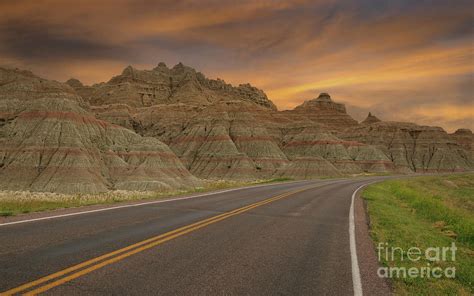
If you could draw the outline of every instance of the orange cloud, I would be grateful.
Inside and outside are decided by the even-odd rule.
[[[371,69],[352,69],[350,64],[345,70],[328,75],[323,74],[319,74],[320,78],[315,81],[287,87],[283,88],[270,89],[269,91],[272,95],[283,99],[289,98],[312,89],[324,89],[338,87],[342,86],[347,87],[357,84],[376,84],[389,82],[402,84],[406,81],[410,81],[417,79],[431,77],[456,75],[470,73],[473,68],[471,63],[474,57],[470,44],[460,47],[444,49],[436,48],[425,50],[391,60]]]
[[[334,98],[364,111],[376,110],[389,119],[420,120],[427,123],[432,122],[451,128],[458,124],[474,127],[466,111],[474,93],[472,80],[474,65],[472,27],[472,2],[460,0],[453,3],[437,0],[427,3],[408,1],[387,1],[369,0],[360,2],[340,1],[279,1],[275,0],[230,2],[209,0],[199,1],[142,1],[120,0],[99,1],[85,0],[73,4],[58,0],[0,2],[0,64],[32,69],[40,75],[59,80],[75,77],[86,83],[105,81],[129,64],[142,68],[151,68],[161,59],[171,65],[180,61],[195,67],[211,77],[219,77],[235,84],[249,82],[265,90],[280,109],[291,108],[322,91],[330,91]],[[392,115],[385,106],[397,114]],[[399,102],[399,109],[394,103]]]

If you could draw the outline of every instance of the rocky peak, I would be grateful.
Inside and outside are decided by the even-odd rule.
[[[379,118],[374,115],[370,114],[372,113],[370,111],[369,113],[365,120],[360,123],[363,124],[370,124],[382,121]]]
[[[237,88],[234,88],[236,91],[239,97],[265,107],[269,108],[273,110],[277,110],[276,106],[274,105],[272,101],[269,100],[265,93],[261,90],[253,86],[248,83],[244,84],[240,84]]]
[[[454,132],[454,134],[459,135],[471,135],[473,134],[471,130],[466,128],[462,128],[457,130]]]
[[[309,100],[306,101],[302,104],[296,107],[295,110],[302,110],[306,109],[311,110],[329,110],[338,112],[342,113],[346,113],[346,109],[344,104],[334,102],[328,93],[320,93],[320,95],[316,98]]]
[[[153,71],[164,73],[168,73],[170,70],[164,62],[159,62],[157,66],[154,69],[153,67]]]
[[[332,100],[329,94],[324,92],[319,94],[318,98],[315,99],[319,101],[332,102]]]
[[[313,99],[304,101],[302,104],[289,111],[289,113],[295,113],[300,115],[304,115],[304,117],[320,124],[324,125],[329,128],[328,130],[336,134],[350,127],[359,125],[357,124],[359,123],[346,113],[345,105],[340,103],[334,102],[328,93],[321,93],[318,97]]]
[[[130,65],[128,66],[123,70],[121,75],[124,76],[133,76],[135,71],[135,69]]]
[[[67,84],[72,87],[75,88],[79,88],[84,87],[84,86],[81,81],[78,81],[80,80],[74,78],[70,78],[70,79],[66,81],[66,85]]]
[[[196,71],[195,69],[184,65],[184,64],[180,62],[174,66],[171,70],[174,74],[191,73],[196,73]]]
[[[452,139],[466,150],[470,152],[473,158],[472,160],[474,166],[474,136],[471,130],[466,128],[462,128],[457,130],[452,134],[450,134],[451,139]]]
[[[157,66],[157,68],[164,68],[168,69],[167,65],[165,65],[167,64],[163,62],[159,62]]]
[[[0,79],[6,79],[6,77],[14,79],[12,78],[20,76],[23,77],[27,77],[41,79],[41,78],[35,75],[30,71],[28,70],[24,70],[17,68],[12,68],[0,67]]]
[[[263,91],[248,84],[243,84],[236,87],[226,83],[219,79],[215,80],[207,78],[205,75],[191,67],[187,66],[182,63],[178,63],[170,69],[165,63],[161,62],[151,70],[139,70],[129,66],[122,71],[122,74],[114,77],[105,84],[96,86],[94,91],[83,95],[87,97],[92,105],[115,104],[120,103],[136,107],[143,107],[161,104],[165,104],[184,103],[194,105],[207,105],[216,103],[220,101],[247,101],[276,111],[276,106],[269,100]]]
[[[4,68],[0,67],[0,100],[4,99],[13,98],[27,101],[47,97],[53,98],[57,97],[61,97],[82,102],[81,98],[77,95],[72,87],[64,83],[51,80],[46,80],[35,75],[30,71],[15,69]]]

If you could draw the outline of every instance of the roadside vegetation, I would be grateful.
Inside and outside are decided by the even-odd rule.
[[[160,199],[196,193],[207,192],[225,189],[242,187],[246,186],[270,183],[293,181],[289,178],[276,178],[274,179],[254,181],[250,182],[226,181],[204,181],[204,186],[189,189],[153,192],[123,191],[119,190],[106,192],[98,194],[75,194],[75,195],[51,193],[45,193],[21,191],[6,191],[0,192],[0,217],[4,217],[27,213],[90,205],[103,204],[141,200]]]
[[[161,199],[196,193],[209,192],[218,190],[242,187],[261,184],[294,181],[294,179],[285,177],[251,181],[238,181],[218,180],[214,181],[208,180],[203,180],[204,186],[194,188],[177,190],[146,192],[117,190],[96,194],[62,194],[45,192],[13,191],[0,191],[0,218],[22,214],[60,209],[102,204],[108,204],[120,202],[127,202],[141,200]],[[386,175],[384,174],[364,173],[337,177],[362,177],[367,176]],[[335,178],[334,177],[320,177],[321,180]]]
[[[420,260],[414,261],[409,260],[406,255],[402,257],[400,251],[395,251],[393,255],[385,256],[385,249],[381,249],[380,264],[385,267],[404,267],[408,269],[414,266],[418,271],[423,267],[433,269],[438,267],[444,270],[455,267],[455,278],[443,276],[439,278],[415,276],[399,277],[391,277],[391,281],[395,294],[400,295],[474,295],[474,173],[457,175],[435,176],[427,176],[401,180],[391,180],[369,186],[363,193],[363,197],[366,201],[370,219],[371,235],[378,255],[377,246],[387,247],[397,247],[406,251],[413,247],[421,249],[422,253]],[[436,257],[436,251],[431,250],[428,257],[425,252],[428,248],[451,247],[453,242],[456,247],[455,260],[452,261],[451,253],[447,253],[446,260],[433,261],[428,259]]]

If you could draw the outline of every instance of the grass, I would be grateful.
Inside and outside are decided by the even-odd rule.
[[[97,194],[81,194],[71,195],[51,193],[43,193],[19,191],[8,191],[0,192],[0,217],[4,217],[33,212],[45,211],[58,209],[100,204],[108,204],[129,201],[151,199],[158,199],[189,194],[214,191],[224,189],[279,182],[292,181],[290,178],[274,178],[276,179],[254,181],[250,182],[230,181],[204,181],[204,186],[188,189],[153,192],[121,191],[113,191]]]
[[[284,177],[252,181],[226,181],[222,180],[216,181],[208,181],[204,180],[204,186],[194,188],[169,191],[151,192],[124,191],[118,190],[97,194],[78,194],[74,195],[50,193],[43,193],[23,191],[0,191],[0,217],[5,217],[34,212],[46,211],[58,209],[84,206],[102,204],[108,204],[128,201],[152,199],[159,199],[195,193],[214,191],[222,189],[235,188],[252,185],[265,184],[279,182],[293,181],[295,179]],[[337,177],[351,177],[370,176],[381,175],[379,174],[355,174],[357,175],[339,176]],[[333,179],[334,177],[328,176],[317,178],[322,180],[327,179]]]
[[[407,260],[406,255],[403,259],[400,252],[396,252],[394,259],[382,255],[381,264],[387,267],[401,267],[412,268],[428,267],[432,268],[439,267],[444,270],[449,267],[455,267],[455,278],[448,278],[444,276],[438,279],[423,277],[400,277],[391,278],[395,294],[402,295],[474,295],[474,174],[470,174],[420,177],[401,180],[391,180],[369,186],[363,193],[363,198],[367,201],[368,211],[370,217],[371,235],[376,247],[380,243],[388,243],[388,247],[398,247],[406,251],[411,247],[421,248],[422,252],[431,247],[448,247],[454,242],[457,248],[455,261],[451,261],[450,252],[444,261],[431,262],[422,256],[421,260],[414,262]]]

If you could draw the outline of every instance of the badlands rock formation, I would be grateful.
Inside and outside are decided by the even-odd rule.
[[[388,156],[397,171],[406,172],[449,172],[469,170],[474,168],[474,164],[472,156],[464,147],[460,145],[440,127],[420,126],[414,123],[394,122],[375,122],[371,124],[362,124],[345,130],[343,137],[350,140],[357,140],[361,142],[375,146]]]
[[[467,151],[472,151],[474,148],[474,144],[473,139],[474,141],[474,135],[472,131],[468,129],[457,129],[452,135],[451,133],[451,138],[455,140],[455,142],[461,146]]]
[[[454,133],[450,135],[451,137],[455,142],[457,144],[463,148],[468,154],[468,159],[473,160],[474,160],[474,135],[472,131],[468,129],[459,129],[454,132]]]
[[[0,129],[0,188],[10,190],[48,191],[66,193],[94,193],[114,189],[143,190],[155,190],[198,185],[199,181],[186,170],[180,161],[168,147],[157,139],[142,137],[130,130],[98,119],[81,107],[82,100],[71,87],[64,84],[44,80],[26,72],[0,69],[0,114],[2,125]]]
[[[312,121],[320,123],[328,127],[332,133],[336,134],[340,131],[358,124],[359,123],[346,113],[345,105],[333,101],[328,93],[322,93],[316,98],[308,101],[304,101],[304,103],[298,106],[293,110],[287,111],[285,112],[300,114],[308,118]]]
[[[126,67],[121,74],[112,78],[109,82],[88,87],[84,87],[78,80],[71,79],[68,84],[75,88],[80,95],[87,98],[92,105],[115,104],[119,103],[134,107],[147,107],[160,104],[172,104],[179,103],[197,105],[210,105],[220,101],[244,100],[275,110],[275,106],[267,97],[264,92],[248,84],[242,84],[235,88],[219,79],[215,80],[208,79],[201,73],[180,63],[169,69],[163,62],[152,70],[137,70],[130,66]]]
[[[42,79],[24,71],[0,69],[0,189],[66,192],[98,192],[112,189],[153,190],[199,185],[199,179],[253,180],[276,177],[307,178],[369,172],[421,172],[470,170],[474,168],[472,143],[473,137],[469,130],[462,130],[450,135],[440,128],[420,126],[409,123],[384,122],[371,114],[360,124],[347,114],[344,105],[333,101],[325,92],[293,109],[280,112],[261,90],[246,84],[234,87],[221,80],[208,79],[201,73],[181,64],[169,68],[162,62],[152,70],[138,70],[129,66],[108,82],[86,86],[74,78],[62,83]]]
[[[370,124],[382,121],[379,118],[374,115],[370,114],[372,113],[370,111],[369,113],[365,120],[362,121],[361,124]]]

